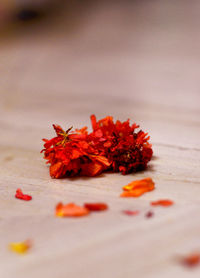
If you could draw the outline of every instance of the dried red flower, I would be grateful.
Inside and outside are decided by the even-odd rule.
[[[56,178],[60,178],[66,176],[74,176],[78,175],[93,176],[100,174],[102,171],[110,165],[107,158],[100,155],[99,154],[88,140],[87,130],[84,128],[80,130],[76,130],[76,133],[69,133],[71,129],[68,129],[66,132],[62,130],[60,126],[53,125],[55,130],[58,136],[50,140],[44,139],[45,143],[44,145],[45,149],[43,150],[44,154],[44,158],[47,159],[47,163],[51,163],[50,169],[50,173],[51,177]]]
[[[108,209],[108,205],[104,203],[86,203],[85,202],[84,207],[91,211],[103,211]]]
[[[145,179],[133,181],[127,185],[123,187],[123,191],[124,190],[121,194],[120,197],[138,197],[142,195],[146,192],[147,192],[151,191],[155,189],[155,185],[152,179],[150,178],[145,178]]]
[[[134,123],[131,127],[128,120],[124,122],[116,121],[116,123],[113,122],[113,117],[109,116],[97,122],[96,118],[93,114],[91,117],[93,132],[89,135],[91,139],[96,145],[98,150],[101,150],[111,163],[111,169],[115,172],[119,171],[125,174],[136,171],[145,169],[152,156],[152,150],[151,146],[148,142],[149,138],[150,138],[147,133],[145,133],[141,130],[138,132],[135,131],[139,126]]]
[[[152,202],[151,203],[152,206],[162,206],[166,207],[171,206],[175,203],[172,201],[167,199],[165,200],[160,200]]]
[[[130,210],[123,210],[122,212],[127,215],[130,216],[134,216],[139,214],[140,212],[138,210],[134,211]]]
[[[21,199],[27,201],[28,201],[32,200],[32,196],[24,194],[23,193],[21,189],[17,189],[16,192],[15,197],[19,199]]]
[[[113,118],[109,116],[97,122],[96,117],[92,114],[91,119],[93,130],[89,135],[86,127],[79,130],[71,131],[71,128],[65,131],[58,125],[53,125],[56,132],[57,136],[49,140],[43,139],[45,143],[42,152],[44,152],[44,157],[50,165],[50,175],[54,178],[60,178],[66,176],[75,176],[79,175],[90,176],[95,176],[100,174],[107,169],[117,172],[119,171],[125,174],[143,169],[145,169],[152,156],[152,150],[151,146],[148,142],[149,136],[142,131],[136,132],[135,129],[139,127],[134,123],[131,127],[128,120],[122,123],[118,121],[114,124]]]
[[[181,258],[181,263],[186,266],[189,267],[197,267],[195,266],[200,265],[200,253],[194,253],[192,254],[191,254],[185,257]]]

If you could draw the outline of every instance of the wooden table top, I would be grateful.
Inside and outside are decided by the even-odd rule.
[[[200,267],[190,271],[180,264],[176,258],[194,251],[200,251],[200,183],[200,87],[199,83],[200,65],[200,42],[199,35],[200,13],[200,2],[183,0],[167,1],[156,0],[151,1],[81,1],[69,7],[54,19],[45,19],[30,25],[11,27],[0,41],[0,130],[0,273],[2,278],[33,278],[37,277],[60,278],[91,277],[100,278],[165,277],[200,277]],[[99,118],[112,114],[115,119],[125,120],[130,117],[131,122],[139,123],[142,129],[149,132],[153,146],[154,156],[147,171],[124,176],[119,174],[104,174],[95,178],[82,178],[55,180],[51,179],[41,154],[42,144],[41,138],[50,138],[54,135],[51,124],[56,123],[66,128],[71,126],[78,127],[89,125],[89,116],[94,113]],[[54,217],[54,206],[60,201],[78,203],[102,201],[109,204],[109,211],[77,219],[59,219]],[[133,180],[151,176],[157,185],[155,190],[136,199],[125,199],[119,198],[122,186]],[[21,256],[10,252],[7,247],[9,242],[22,241],[29,238],[35,243],[28,254]],[[150,208],[149,202],[161,198],[174,200],[175,206],[168,208],[151,208],[156,215],[148,220],[143,216]],[[15,191],[19,187],[33,196],[32,202],[23,202],[14,198]],[[141,210],[140,216],[128,217],[120,212],[125,209]]]

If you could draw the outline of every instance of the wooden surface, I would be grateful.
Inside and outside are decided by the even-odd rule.
[[[200,21],[200,2],[183,0],[169,1],[90,1],[77,3],[68,7],[66,13],[62,12],[58,18],[42,20],[32,25],[9,27],[8,33],[1,38],[0,49],[0,227],[0,277],[5,278],[34,278],[38,277],[59,278],[92,277],[99,278],[166,277],[200,277],[200,268],[189,270],[180,265],[177,256],[200,250],[200,123],[199,95],[200,53],[199,25]],[[58,123],[64,127],[89,125],[89,117],[94,112],[98,118],[109,115],[122,120],[129,118],[150,134],[154,152],[154,156],[147,171],[125,176],[118,174],[105,174],[96,178],[84,178],[52,180],[40,153],[42,146],[41,138],[50,138],[54,135],[51,124]],[[99,201],[108,202],[110,211],[79,219],[58,219],[54,217],[54,208],[58,201],[82,203]],[[156,181],[156,190],[136,199],[119,199],[122,186],[133,180],[151,176]],[[33,239],[34,243],[33,249],[25,256],[18,256],[7,249],[9,242],[24,240],[28,238]],[[172,208],[154,208],[155,217],[147,220],[143,215],[150,209],[149,202],[161,198],[170,198],[176,202]],[[32,202],[24,202],[14,198],[15,190],[19,187],[33,196]],[[120,213],[124,209],[136,209],[141,211],[139,216],[129,217]]]

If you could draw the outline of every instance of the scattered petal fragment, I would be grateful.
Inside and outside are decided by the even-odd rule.
[[[25,254],[32,246],[32,242],[29,240],[27,240],[23,242],[14,242],[9,244],[9,246],[10,250],[16,253],[23,254]]]
[[[195,267],[199,265],[200,265],[200,253],[194,253],[182,258],[181,261],[182,264],[188,267]]]
[[[28,201],[32,200],[32,196],[25,194],[24,195],[21,189],[17,189],[16,192],[15,197],[18,199],[25,200],[23,201]]]
[[[84,206],[86,208],[90,211],[103,211],[108,209],[108,205],[104,203],[85,203]]]
[[[155,185],[153,181],[149,176],[148,178],[140,179],[142,180],[137,180],[133,181],[127,185],[123,187],[123,190],[127,191],[131,191],[138,188],[146,188],[146,187],[150,189],[151,190],[155,189],[154,188],[154,184]]]
[[[73,203],[71,203],[64,205],[62,203],[58,203],[60,204],[57,204],[55,214],[58,217],[79,217],[84,216],[89,214],[89,210],[87,208],[79,206]]]
[[[154,216],[154,212],[150,211],[148,211],[145,215],[146,218],[150,218]]]
[[[127,215],[130,216],[134,216],[139,214],[140,212],[137,210],[134,211],[130,210],[123,210],[122,212]]]
[[[166,207],[171,206],[175,203],[173,201],[166,199],[162,199],[164,200],[160,200],[152,202],[151,203],[152,206],[161,206]]]
[[[147,192],[151,191],[155,189],[155,185],[152,179],[150,178],[145,178],[145,179],[133,181],[127,185],[123,187],[123,191],[120,196],[123,197],[138,197],[142,195]]]

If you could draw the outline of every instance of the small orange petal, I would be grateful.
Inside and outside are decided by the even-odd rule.
[[[58,217],[79,217],[84,216],[89,214],[89,210],[88,209],[84,207],[79,206],[75,205],[77,204],[71,203],[64,205],[62,203],[58,203],[60,204],[57,204],[55,214]]]
[[[95,115],[91,115],[90,117],[92,125],[92,128],[95,129],[96,127],[97,122],[96,121],[96,116]]]
[[[121,193],[120,197],[138,197],[144,194],[144,193],[149,191],[150,190],[146,190],[143,188],[141,189],[137,189],[130,191],[125,191]]]
[[[165,207],[173,205],[175,203],[173,201],[165,199],[166,200],[160,200],[152,202],[151,203],[152,206],[164,206]]]
[[[57,163],[50,166],[50,176],[53,178],[59,178],[63,176],[63,163],[59,162],[57,162]]]
[[[132,182],[122,188],[124,189],[122,190],[131,191],[134,189],[139,187],[140,188],[145,187],[149,188],[153,190],[154,188],[154,183],[152,179],[150,178],[144,178],[146,179],[132,181]]]
[[[147,178],[142,180],[137,180],[132,182],[125,186],[123,188],[124,191],[121,193],[120,197],[138,197],[142,195],[147,192],[151,191],[155,189],[155,187],[154,183],[151,178]]]

